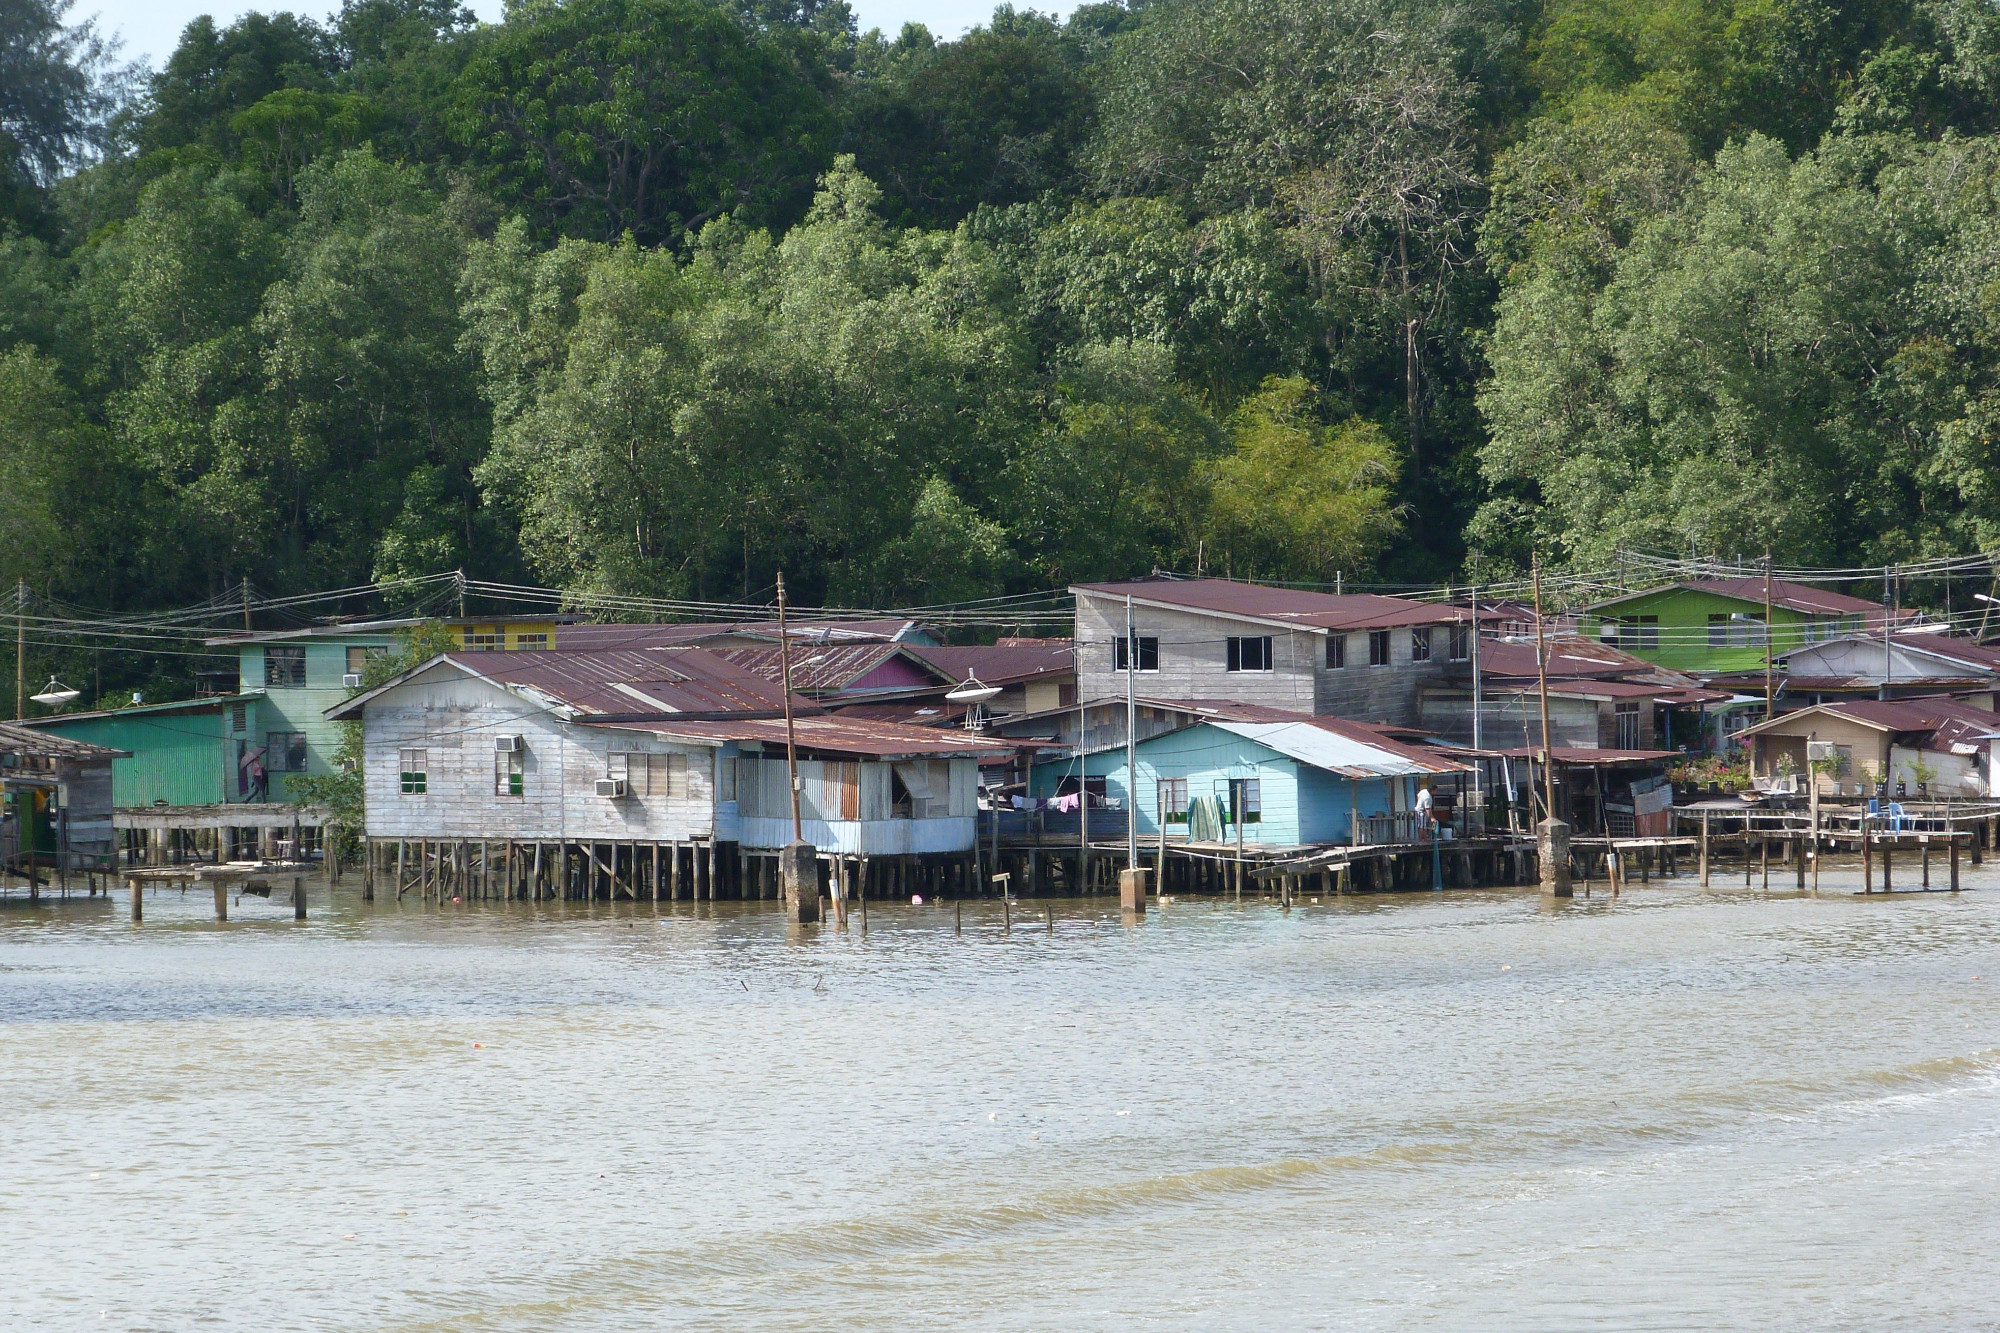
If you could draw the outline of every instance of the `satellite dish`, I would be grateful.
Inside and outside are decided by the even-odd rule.
[[[993,698],[1001,692],[1001,688],[980,682],[975,675],[969,674],[966,680],[952,690],[945,696],[947,700],[956,703],[977,704]]]
[[[43,691],[30,697],[35,702],[51,707],[65,704],[79,697],[79,691],[63,686],[52,676]]]

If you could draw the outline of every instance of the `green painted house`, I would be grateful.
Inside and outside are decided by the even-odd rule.
[[[112,806],[127,807],[164,803],[175,806],[202,805],[249,799],[236,794],[237,749],[250,724],[250,714],[244,714],[244,730],[235,731],[230,699],[217,697],[96,712],[72,713],[25,722],[35,730],[124,752],[111,766]]]
[[[235,647],[239,655],[239,693],[229,703],[246,712],[243,729],[230,732],[240,770],[231,800],[290,800],[293,777],[331,773],[340,741],[340,727],[326,718],[325,711],[346,700],[358,685],[369,658],[393,653],[399,645],[398,635],[417,621],[395,620],[289,630],[248,632],[208,639],[210,647]]]
[[[1780,657],[1804,645],[1883,626],[1882,604],[1777,579],[1770,582],[1770,626],[1766,625],[1766,585],[1762,575],[1734,579],[1692,580],[1627,594],[1593,603],[1577,612],[1578,632],[1675,671],[1705,677],[1763,671],[1768,651]]]
[[[178,807],[290,800],[296,777],[331,773],[340,738],[337,725],[326,720],[323,711],[349,697],[348,677],[360,674],[369,655],[394,651],[398,632],[412,622],[398,621],[283,631],[245,633],[208,639],[209,645],[238,651],[239,693],[105,711],[63,714],[28,721],[34,729],[127,752],[112,765],[113,804],[120,809],[165,804]]]

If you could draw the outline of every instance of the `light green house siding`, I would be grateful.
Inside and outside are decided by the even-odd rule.
[[[38,723],[36,729],[71,739],[130,752],[132,757],[112,761],[112,800],[115,807],[149,806],[163,801],[170,805],[204,805],[234,799],[235,749],[229,733],[231,720],[226,700],[204,700],[181,704],[159,705],[68,719],[58,718]]]
[[[302,775],[278,771],[283,742],[268,755],[270,800],[291,800],[290,780],[294,777],[331,773],[340,737],[339,726],[324,717],[325,711],[349,697],[342,678],[348,673],[348,649],[393,651],[397,641],[390,633],[302,638],[289,642],[263,642],[243,645],[240,650],[241,690],[256,701],[256,722],[251,739],[257,746],[271,743],[272,738],[301,734],[306,737],[305,768]],[[282,683],[284,672],[274,678],[267,670],[267,653],[286,650],[303,650],[305,673],[303,686]]]
[[[1578,613],[1579,632],[1588,639],[1601,640],[1668,669],[1703,675],[1761,671],[1766,663],[1763,602],[1696,589],[1666,588],[1639,594]],[[1860,614],[1810,616],[1778,604],[1773,607],[1772,649],[1778,657],[1807,644],[1864,628],[1864,618]]]

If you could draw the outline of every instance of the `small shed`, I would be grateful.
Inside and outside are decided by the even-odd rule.
[[[112,814],[112,764],[130,756],[124,752],[45,733],[14,724],[0,722],[0,860],[17,873],[31,875],[46,867],[63,874],[72,869],[106,869],[114,863],[115,849]]]

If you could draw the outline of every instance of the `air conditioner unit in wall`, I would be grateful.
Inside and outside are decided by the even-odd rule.
[[[499,736],[495,738],[495,751],[503,753],[517,753],[525,750],[525,742],[524,737],[517,735],[512,736]]]
[[[360,673],[345,673],[342,678],[344,688],[351,689],[361,688],[364,679]]]
[[[622,778],[605,778],[596,780],[596,794],[601,797],[614,798],[623,798],[627,793],[627,780]]]

